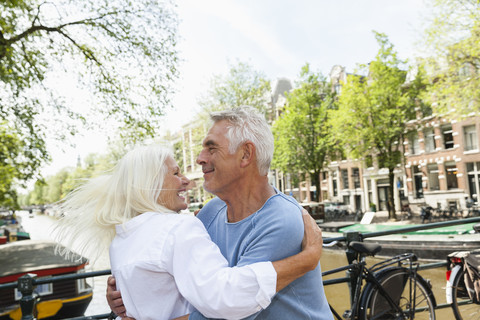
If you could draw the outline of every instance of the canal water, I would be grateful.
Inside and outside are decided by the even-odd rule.
[[[27,211],[18,213],[22,218],[22,223],[26,231],[30,233],[32,239],[39,240],[51,240],[51,228],[55,221],[54,218],[45,215],[35,214],[33,218],[29,218]],[[86,316],[91,315],[109,313],[110,311],[105,297],[107,276],[102,276],[89,280],[94,288],[93,299],[86,312]],[[341,314],[349,307],[349,297],[347,284],[337,284],[333,285],[325,286],[325,293],[330,304]],[[445,303],[445,267],[419,271],[425,279],[429,279],[431,283],[437,303],[441,304]],[[339,250],[325,249],[322,255],[321,264],[323,271],[339,267],[347,264],[346,256],[343,251]],[[450,308],[445,308],[436,311],[437,320],[450,320],[455,319]],[[103,257],[88,271],[97,270],[110,269],[108,257]],[[337,274],[329,276],[329,278],[339,277],[343,277],[344,273],[341,272]],[[367,261],[371,265],[381,259],[373,258]]]

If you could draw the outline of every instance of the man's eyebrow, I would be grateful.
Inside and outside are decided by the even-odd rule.
[[[219,144],[215,143],[215,141],[213,140],[208,140],[204,142],[204,145],[207,146],[216,146]]]

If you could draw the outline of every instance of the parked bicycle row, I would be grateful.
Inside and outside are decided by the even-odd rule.
[[[476,217],[480,216],[480,207],[476,205],[468,208],[457,208],[452,206],[450,207],[442,208],[440,207],[434,208],[430,206],[421,206],[420,216],[423,224],[427,221],[431,222],[434,221],[440,221],[452,219],[467,218],[472,217]]]

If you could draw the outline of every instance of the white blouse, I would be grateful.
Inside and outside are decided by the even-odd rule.
[[[276,273],[271,262],[262,262],[242,267],[229,268],[227,262],[216,245],[211,240],[204,226],[196,217],[180,214],[147,212],[136,217],[122,225],[115,226],[117,234],[110,247],[110,258],[112,273],[116,279],[117,288],[121,291],[122,297],[128,316],[138,319],[170,319],[190,313],[193,306],[206,317],[232,319],[242,319],[268,306],[276,290]]]

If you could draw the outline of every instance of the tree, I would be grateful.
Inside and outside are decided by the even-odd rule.
[[[272,166],[285,172],[301,172],[309,175],[312,182],[316,188],[314,200],[319,201],[321,192],[320,179],[320,174],[323,169],[326,157],[336,148],[329,123],[329,116],[334,104],[334,94],[330,84],[322,74],[311,72],[310,67],[307,63],[301,70],[300,79],[297,84],[297,88],[287,95],[286,107],[281,115],[274,123],[272,128],[275,140],[275,148]]]
[[[208,129],[209,114],[212,112],[234,108],[244,105],[248,105],[253,107],[263,114],[267,113],[267,107],[270,97],[270,83],[261,72],[254,70],[252,66],[246,63],[238,62],[238,65],[231,65],[228,73],[224,75],[214,75],[211,80],[209,89],[199,100],[199,104],[202,109],[195,120],[185,127],[189,132],[183,138],[190,148],[186,148],[192,153],[185,155],[188,164],[192,156],[195,157],[199,154],[202,148],[202,142]],[[183,161],[183,155],[177,154],[177,161]],[[177,145],[176,148],[181,147],[181,145]]]
[[[27,176],[31,166],[35,164],[28,161],[28,160],[19,162],[19,160],[29,155],[24,153],[24,143],[6,122],[0,122],[0,207],[15,209],[17,208],[17,195],[14,188],[16,179],[29,177]]]
[[[480,112],[480,45],[480,6],[478,0],[434,0],[432,4],[434,19],[425,33],[425,41],[434,56],[426,60],[427,68],[431,71],[432,81],[428,97],[436,112],[445,115],[451,114],[452,117],[467,116],[472,112]]]
[[[398,58],[393,46],[385,35],[375,32],[376,39],[380,47],[376,57],[369,65],[361,65],[360,70],[369,75],[365,76],[356,75],[349,75],[342,89],[342,93],[339,98],[339,108],[334,118],[335,130],[338,134],[338,138],[354,158],[366,158],[372,155],[377,161],[378,167],[388,169],[389,186],[387,204],[390,219],[396,219],[393,194],[394,180],[394,170],[402,161],[403,149],[403,137],[406,123],[414,114],[414,110],[418,102],[416,98],[421,90],[423,83],[417,80],[406,86],[406,72],[400,69],[405,62]]]
[[[68,171],[65,167],[54,175],[46,179],[46,189],[43,195],[45,203],[54,203],[62,199],[64,195],[63,187],[65,182],[69,175],[69,170]]]
[[[74,168],[68,167],[60,169],[57,173],[36,182],[33,189],[27,196],[23,196],[22,205],[41,204],[49,204],[54,203],[62,199],[70,192],[86,181],[86,179],[103,174],[111,170],[120,159],[127,152],[127,148],[122,143],[110,144],[107,154],[101,154],[90,153],[83,161],[83,163]]]
[[[261,72],[254,70],[252,66],[246,63],[238,62],[237,65],[231,65],[227,75],[215,75],[211,81],[210,88],[206,94],[200,99],[199,103],[205,113],[209,113],[215,111],[228,109],[244,105],[248,105],[254,107],[264,114],[266,111],[266,107],[270,101],[270,94],[271,88],[270,83]]]
[[[105,127],[105,117],[110,130],[115,132],[115,126],[122,127],[121,135],[130,141],[156,135],[157,121],[169,103],[172,81],[177,77],[176,28],[176,17],[171,4],[154,0],[139,0],[134,2],[126,0],[87,0],[79,1],[61,0],[50,2],[35,0],[8,0],[0,2],[0,120],[8,123],[24,145],[24,160],[30,163],[26,166],[28,174],[17,178],[38,178],[38,168],[49,159],[45,143],[47,136],[54,135],[58,139],[64,139],[70,134],[74,134],[83,122],[91,126]],[[81,94],[87,96],[92,100],[73,98],[71,92],[63,92],[59,89],[64,81],[70,81],[79,88]],[[95,122],[88,114],[102,115],[104,119]],[[80,112],[81,105],[89,105],[84,112]]]

